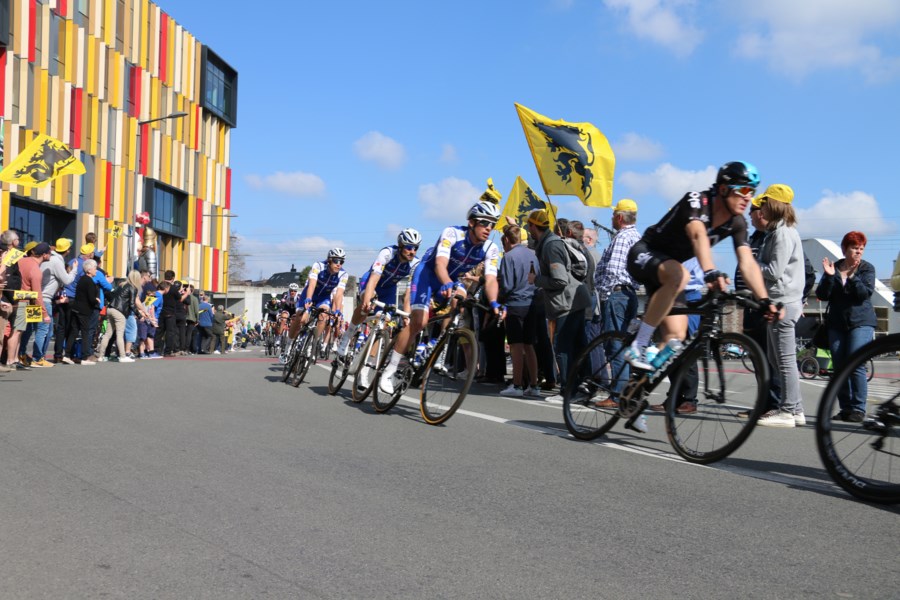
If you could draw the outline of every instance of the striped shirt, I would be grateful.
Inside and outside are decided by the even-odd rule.
[[[606,300],[613,291],[614,286],[630,286],[636,290],[638,285],[627,271],[627,256],[632,246],[642,238],[634,225],[628,225],[619,230],[612,239],[609,246],[605,249],[601,258],[597,264],[594,276],[594,284],[602,300]]]

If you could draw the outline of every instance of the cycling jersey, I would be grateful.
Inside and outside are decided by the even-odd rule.
[[[334,291],[340,289],[342,290],[346,288],[348,277],[348,272],[342,268],[336,273],[332,273],[326,261],[320,261],[313,264],[309,273],[306,285],[301,293],[297,297],[297,307],[301,309],[307,296],[307,292],[311,281],[316,281],[316,285],[312,299],[314,305],[319,306],[327,302],[330,305],[331,296]]]
[[[281,311],[285,311],[292,315],[295,313],[297,305],[297,300],[300,296],[299,292],[292,298],[290,295],[290,290],[284,293],[279,301],[279,308]]]
[[[714,189],[701,192],[689,192],[667,212],[660,222],[647,228],[642,239],[651,250],[658,250],[681,263],[694,256],[694,250],[690,239],[686,233],[686,225],[692,221],[701,221],[705,226],[711,247],[729,236],[733,238],[734,248],[749,246],[747,235],[747,222],[742,214],[737,215],[715,228],[711,227],[713,215],[713,199]]]
[[[277,320],[277,316],[280,311],[280,302],[276,298],[272,298],[265,306],[266,319],[273,322]]]
[[[398,282],[410,276],[421,260],[417,257],[408,262],[402,262],[398,245],[384,247],[379,253],[371,267],[360,279],[359,286],[361,296],[372,273],[380,274],[380,278],[375,287],[375,295],[380,300],[387,298],[393,299],[396,294],[396,287]]]

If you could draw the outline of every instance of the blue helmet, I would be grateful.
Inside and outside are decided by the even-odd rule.
[[[720,168],[717,175],[716,184],[718,185],[722,184],[736,186],[750,186],[756,188],[760,182],[760,178],[756,167],[749,163],[740,161],[733,161],[725,164]]]

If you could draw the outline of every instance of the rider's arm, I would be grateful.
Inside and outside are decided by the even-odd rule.
[[[448,270],[449,261],[448,257],[438,256],[435,259],[435,266],[434,271],[442,285],[452,282]]]
[[[333,298],[332,310],[335,311],[343,312],[343,303],[344,293],[349,277],[349,273],[342,270],[340,279],[334,291]]]
[[[685,231],[693,247],[694,254],[704,272],[716,269],[715,265],[712,259],[712,255],[711,246],[705,224],[699,220],[691,220],[686,224]]]
[[[371,302],[374,295],[374,291],[381,277],[381,273],[377,273],[373,270],[369,275],[366,286],[363,293],[361,303],[363,308],[367,307]]]
[[[318,280],[318,276],[320,272],[320,263],[316,262],[312,266],[308,275],[306,287],[306,294],[304,300],[312,300]],[[302,308],[303,304],[302,302],[298,307]]]

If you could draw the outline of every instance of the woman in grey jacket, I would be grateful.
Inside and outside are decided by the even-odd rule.
[[[767,233],[759,252],[758,260],[771,301],[783,303],[785,317],[769,324],[767,337],[769,362],[778,373],[782,383],[782,392],[779,406],[763,414],[757,423],[762,426],[790,428],[806,424],[800,392],[799,377],[796,358],[796,325],[802,313],[805,278],[805,264],[801,240],[796,228],[796,215],[792,205],[793,191],[788,185],[774,184],[754,200],[761,208],[763,218],[767,221]]]

